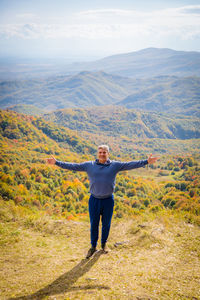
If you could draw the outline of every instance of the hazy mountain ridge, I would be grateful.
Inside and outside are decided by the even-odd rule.
[[[193,115],[200,116],[200,78],[190,77],[185,78],[175,78],[172,80],[159,83],[153,86],[135,93],[129,96],[123,100],[117,103],[117,104],[125,106],[128,108],[135,108],[143,110],[151,111],[164,112],[180,114]]]
[[[41,59],[35,60],[19,59],[21,60],[9,59],[0,62],[0,80],[31,79],[46,78],[53,75],[55,76],[62,75],[70,75],[78,73],[84,70],[91,71],[102,71],[123,76],[128,76],[136,78],[147,78],[166,75],[183,77],[192,76],[200,76],[200,53],[192,51],[176,51],[171,49],[161,48],[148,48],[138,51],[114,55],[90,62],[76,62],[70,63],[64,59],[60,58],[56,60]]]
[[[1,88],[0,108],[6,108],[11,105],[22,104],[27,104],[46,109],[47,111],[61,108],[81,106],[102,105],[109,103],[113,103],[122,99],[134,91],[133,83],[131,79],[115,76],[101,72],[92,73],[90,72],[82,72],[73,76],[61,76],[40,80],[14,81],[0,82]]]
[[[72,72],[78,72],[83,69],[90,71],[104,70],[106,72],[119,75],[140,78],[146,78],[164,75],[174,75],[182,77],[185,76],[194,76],[192,75],[200,76],[200,53],[198,52],[174,51],[176,50],[161,48],[147,48],[142,50],[134,52],[110,56],[94,62],[78,64],[79,63],[73,64],[68,66],[68,70]]]
[[[129,78],[108,74],[102,71],[93,73],[84,71],[73,76],[59,76],[46,79],[37,80],[15,81],[5,81],[0,83],[1,88],[0,103],[0,107],[4,109],[18,104],[33,105],[43,110],[50,111],[71,107],[84,107],[109,104],[119,104],[130,108],[162,112],[177,113],[188,115],[199,115],[199,105],[200,95],[199,91],[200,81],[200,77],[194,77],[180,78],[173,76],[163,76],[146,79],[137,79]]]

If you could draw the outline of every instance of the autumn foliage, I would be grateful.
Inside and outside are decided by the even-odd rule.
[[[0,111],[0,146],[1,150],[0,159],[0,196],[3,201],[12,201],[17,205],[29,209],[34,212],[36,210],[42,211],[49,215],[54,216],[62,217],[68,220],[72,219],[76,216],[83,216],[88,214],[89,181],[86,173],[67,171],[55,166],[47,165],[45,159],[51,154],[55,155],[59,160],[80,162],[87,160],[93,160],[95,157],[95,146],[74,134],[74,132],[64,128],[56,127],[41,118],[23,115],[8,111]],[[199,154],[189,155],[179,155],[163,156],[160,161],[156,166],[150,166],[141,172],[141,176],[132,172],[122,172],[117,175],[115,194],[115,212],[114,217],[119,218],[134,214],[138,214],[145,209],[149,209],[155,212],[162,209],[166,209],[182,211],[194,216],[199,224],[200,208],[200,179]],[[123,160],[124,158],[115,157],[113,158]],[[153,176],[147,175],[153,172]],[[137,160],[142,157],[136,157]]]

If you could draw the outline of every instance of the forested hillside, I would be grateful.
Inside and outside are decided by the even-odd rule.
[[[200,82],[200,77],[188,77],[186,78],[173,78],[173,80],[166,80],[160,83],[158,82],[146,88],[144,88],[139,91],[133,93],[123,100],[117,103],[128,108],[132,108],[141,110],[159,112],[163,112],[171,114],[190,115],[198,117],[200,116],[200,94],[199,90]]]
[[[173,115],[161,114],[153,112],[141,112],[132,109],[130,110],[123,107],[111,106],[104,106],[102,107],[97,107],[81,109],[82,108],[60,110],[44,115],[45,120],[53,121],[56,124],[67,127],[74,130],[98,134],[104,134],[110,136],[123,136],[136,139],[138,138],[143,139],[147,138],[178,139],[185,139],[200,138],[200,123],[199,118]]]
[[[119,105],[138,110],[161,112],[173,114],[199,116],[200,106],[199,108],[200,98],[199,90],[200,82],[200,78],[195,76],[178,78],[174,76],[167,76],[153,77],[140,79],[123,77],[99,71],[100,72],[84,72],[71,76],[62,76],[43,78],[28,80],[9,80],[0,82],[0,108],[4,109],[10,107],[14,110],[19,111],[21,104],[26,106],[21,108],[21,113],[27,110],[27,104],[36,107],[32,111],[38,114],[38,109],[45,111],[52,111],[58,109],[73,107],[86,107],[99,106],[111,104]]]
[[[69,130],[57,127],[52,124],[45,121],[43,119],[7,111],[1,111],[0,120],[0,141],[1,153],[0,182],[1,204],[6,203],[13,203],[23,210],[35,213],[40,211],[52,215],[65,218],[72,218],[81,214],[87,214],[89,183],[86,174],[79,172],[75,173],[61,169],[55,166],[53,167],[45,163],[45,158],[52,154],[58,159],[69,161],[82,161],[95,159],[96,147],[88,142],[77,136]],[[175,210],[185,211],[186,217],[191,219],[196,222],[199,222],[200,205],[199,202],[200,198],[199,187],[200,181],[199,154],[193,156],[184,154],[186,155],[169,155],[160,157],[160,162],[156,165],[147,169],[141,169],[129,172],[124,172],[118,175],[115,193],[115,217],[120,218],[128,214],[138,213],[148,208],[151,210],[160,210],[166,207]],[[145,153],[138,156],[131,156],[136,159],[145,158]],[[2,212],[5,211],[1,209],[1,218],[10,218]],[[115,150],[111,158],[115,158]]]
[[[40,118],[18,114],[14,112],[0,111],[0,137],[1,159],[1,184],[0,193],[4,201],[13,201],[20,206],[27,207],[34,210],[34,207],[45,210],[50,210],[51,214],[55,211],[57,206],[56,202],[61,196],[61,181],[63,184],[66,178],[65,189],[71,184],[74,188],[73,194],[77,188],[81,195],[75,200],[71,194],[71,197],[74,206],[80,196],[81,200],[87,193],[88,182],[85,187],[71,171],[65,178],[63,170],[46,165],[45,159],[52,154],[64,160],[73,161],[77,161],[85,159],[91,159],[96,151],[93,145],[79,137],[69,130],[63,128],[59,128],[52,124],[48,123]],[[67,214],[70,214],[70,209],[66,208],[66,201],[64,205]],[[79,204],[82,212],[85,208]],[[63,206],[61,200],[59,206]]]
[[[101,72],[81,72],[73,76],[60,76],[41,79],[27,80],[3,81],[0,83],[1,89],[0,108],[6,108],[11,105],[22,104],[30,104],[48,111],[54,110],[59,108],[92,106],[97,105],[104,105],[108,103],[114,103],[125,98],[125,97],[134,92],[137,82],[131,79],[105,73],[100,71]]]

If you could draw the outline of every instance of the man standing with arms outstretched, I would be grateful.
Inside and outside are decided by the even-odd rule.
[[[114,201],[113,195],[115,184],[115,179],[118,172],[142,167],[148,164],[156,163],[157,157],[152,157],[152,153],[147,160],[140,160],[127,162],[113,161],[109,160],[109,148],[106,144],[98,146],[97,159],[94,161],[89,161],[81,163],[74,163],[62,162],[57,160],[53,157],[47,159],[47,162],[65,169],[77,171],[83,171],[87,172],[89,178],[90,184],[90,190],[89,207],[90,225],[91,247],[88,252],[86,258],[88,258],[92,256],[96,250],[97,243],[98,239],[99,227],[100,216],[102,216],[102,226],[101,245],[102,249],[106,254],[106,244],[110,229],[111,221],[113,213]]]

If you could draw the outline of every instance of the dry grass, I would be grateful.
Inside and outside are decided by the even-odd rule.
[[[186,224],[182,219],[160,211],[157,215],[149,214],[137,216],[132,219],[128,218],[120,221],[113,220],[108,245],[111,251],[106,255],[99,251],[89,260],[83,259],[89,247],[89,223],[85,221],[79,222],[70,221],[66,222],[47,220],[39,220],[28,227],[26,222],[5,222],[0,223],[1,242],[0,247],[1,254],[0,269],[1,284],[0,282],[1,299],[52,299],[56,300],[71,299],[168,299],[200,299],[200,228],[194,225]]]

